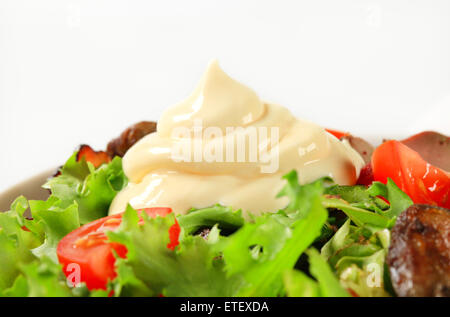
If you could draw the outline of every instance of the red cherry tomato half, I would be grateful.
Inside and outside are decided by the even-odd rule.
[[[122,222],[122,214],[117,214],[111,216],[105,217],[84,225],[65,236],[59,243],[57,247],[57,254],[59,261],[63,266],[63,271],[71,283],[84,282],[89,289],[106,289],[108,280],[114,279],[117,275],[114,269],[115,259],[113,249],[121,259],[126,257],[127,251],[126,246],[113,242],[108,242],[105,232],[109,230],[116,230]],[[169,232],[169,237],[170,241],[167,246],[172,251],[179,243],[178,239],[181,230],[176,220],[175,224],[170,227]],[[164,217],[173,211],[169,208],[147,208],[140,211],[144,211],[151,217],[159,216]],[[73,274],[79,274],[78,280]],[[143,224],[143,218],[139,223]]]
[[[440,169],[428,163],[415,151],[398,141],[392,140],[384,143],[375,149],[372,158],[372,165],[374,180],[386,183],[389,176],[415,203],[421,203],[442,206],[440,207],[450,208],[450,173]]]

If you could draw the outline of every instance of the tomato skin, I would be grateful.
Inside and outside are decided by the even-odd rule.
[[[71,265],[76,264],[79,266],[79,271],[80,275],[79,282],[85,282],[88,289],[106,289],[108,280],[114,279],[117,275],[114,268],[115,260],[113,249],[121,259],[126,257],[127,251],[126,246],[113,242],[108,242],[104,232],[110,230],[115,230],[120,226],[122,219],[122,214],[117,214],[99,219],[85,225],[75,230],[64,237],[59,243],[57,247],[57,254],[59,261],[62,265],[64,274],[70,279],[73,272]],[[176,219],[175,224],[170,227],[169,232],[170,241],[167,246],[172,251],[179,243],[178,239],[181,230]],[[165,208],[152,208],[142,209],[151,217],[162,216],[162,218],[173,211],[169,208]],[[142,217],[139,223],[143,223]]]
[[[386,183],[388,178],[391,178],[396,184],[402,190],[416,203],[436,205],[446,208],[450,208],[450,173],[442,170],[428,163],[415,151],[398,141],[392,140],[384,143],[375,149],[372,158],[372,165],[374,180]]]
[[[343,132],[336,130],[329,129],[325,129],[327,132],[333,135],[337,138],[340,139],[345,136],[347,136],[350,134],[347,132]]]
[[[167,248],[173,251],[178,244],[179,244],[179,240],[178,238],[180,234],[181,230],[181,229],[176,219],[175,220],[175,224],[170,227],[169,230],[169,238],[170,242],[167,244]]]

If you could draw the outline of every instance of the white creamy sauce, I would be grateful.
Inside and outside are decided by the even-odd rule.
[[[117,195],[110,208],[110,214],[123,212],[129,202],[135,209],[158,206],[172,208],[176,214],[183,214],[191,208],[203,208],[217,203],[255,214],[266,212],[275,212],[287,205],[286,198],[274,198],[285,183],[281,177],[293,169],[297,170],[300,184],[311,182],[323,176],[329,176],[342,185],[351,185],[355,183],[364,162],[358,153],[347,143],[341,142],[318,125],[296,118],[284,107],[264,102],[249,88],[232,79],[221,70],[217,62],[212,62],[194,92],[184,101],[166,110],[158,122],[157,132],[146,136],[138,142],[128,151],[123,159],[123,169],[131,183]],[[204,157],[198,161],[182,161],[173,159],[173,147],[188,141],[186,137],[173,134],[179,127],[192,131],[192,139],[203,141],[196,146],[194,142],[188,146],[194,153],[201,143],[201,149],[207,152],[211,149],[224,151],[223,159],[212,161]],[[267,139],[258,134],[258,143],[245,147],[245,162],[236,162],[237,153],[242,148],[236,140],[242,137],[247,137],[254,133],[261,134],[264,128],[268,128]],[[214,126],[216,133],[213,137],[203,134],[195,135],[200,121],[203,131]],[[278,143],[269,143],[273,127],[278,129]],[[270,172],[262,172],[270,163],[276,162],[278,168]],[[231,163],[227,158],[232,149],[231,155],[235,160]],[[238,128],[230,133],[229,127]],[[250,159],[253,154],[260,160]],[[266,160],[262,160],[263,154]]]

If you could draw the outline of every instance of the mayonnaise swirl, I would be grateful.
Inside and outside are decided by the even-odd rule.
[[[297,169],[300,183],[304,184],[325,176],[330,176],[338,183],[344,185],[354,184],[364,163],[360,155],[346,143],[340,141],[316,124],[296,118],[284,107],[264,102],[249,88],[232,79],[220,69],[218,64],[215,60],[209,66],[196,89],[186,100],[166,110],[158,122],[157,131],[143,138],[128,151],[123,159],[123,169],[131,183],[117,195],[110,208],[110,214],[123,212],[129,202],[134,208],[143,208],[156,206],[170,207],[178,214],[183,214],[191,208],[203,208],[217,203],[255,214],[266,212],[274,212],[286,206],[287,198],[274,198],[284,184],[281,177],[292,169]],[[199,150],[207,153],[211,149],[223,153],[223,159],[210,160],[206,157],[200,160],[181,161],[174,156],[173,149],[191,140],[203,141],[189,143],[193,158]],[[235,141],[258,133],[257,144],[246,146],[244,150],[245,161],[236,162],[236,156],[242,145]],[[215,133],[210,135],[203,134],[196,136],[199,121],[203,130],[214,129]],[[193,137],[189,139],[173,132],[183,129],[193,132]],[[267,142],[274,136],[273,129],[277,132],[277,143]],[[267,173],[268,164],[277,163],[276,168]],[[262,137],[263,132],[268,134],[266,138]],[[234,158],[233,162],[225,158]]]

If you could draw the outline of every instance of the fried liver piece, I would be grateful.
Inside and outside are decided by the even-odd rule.
[[[443,208],[426,205],[412,205],[399,216],[391,232],[391,242],[386,262],[389,266],[392,284],[398,296],[420,297],[441,296],[450,297],[450,210]]]
[[[401,142],[417,152],[429,163],[446,171],[450,171],[450,137],[433,131],[424,131],[426,132],[419,133],[401,141]]]
[[[372,154],[374,150],[374,147],[368,142],[361,138],[360,138],[349,134],[342,137],[341,140],[347,140],[353,149],[357,151],[361,156],[366,164],[370,162]]]
[[[132,146],[143,137],[147,135],[156,131],[156,122],[143,121],[133,125],[129,127],[118,137],[109,142],[107,148],[107,153],[112,157],[116,156],[123,157],[130,147]]]

